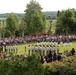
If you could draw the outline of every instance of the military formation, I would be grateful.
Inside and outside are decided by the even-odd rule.
[[[65,35],[54,36],[46,34],[44,35],[32,35],[23,37],[11,38],[0,39],[0,52],[4,52],[3,51],[7,53],[14,52],[14,53],[18,53],[18,46],[16,45],[21,44],[23,44],[32,42],[37,43],[36,45],[32,44],[32,45],[29,44],[27,49],[25,45],[25,49],[24,49],[26,53],[26,50],[29,52],[27,53],[28,55],[35,54],[35,53],[39,55],[39,54],[42,55],[46,55],[50,52],[48,51],[54,51],[52,52],[57,51],[58,53],[57,48],[58,45],[60,48],[61,44],[63,46],[71,45],[70,46],[72,45],[72,41],[76,40],[76,35],[71,35],[63,36]]]
[[[59,50],[61,50],[59,49],[60,47],[59,46],[55,46],[55,45],[37,45],[37,44],[36,45],[28,45],[28,48],[27,48],[28,52],[27,52],[28,55],[36,54],[36,55],[42,55],[42,56],[45,56],[48,55],[51,50],[52,53],[56,52],[59,53]],[[26,47],[26,46],[25,47]],[[26,49],[26,48],[25,48]],[[26,50],[25,51],[26,51]]]
[[[18,53],[18,46],[15,44],[10,45],[2,44],[4,45],[0,45],[0,53]]]

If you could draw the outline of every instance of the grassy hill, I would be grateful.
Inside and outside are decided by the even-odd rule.
[[[47,18],[45,19],[49,19],[47,17],[50,16],[52,16],[52,19],[56,19],[57,13],[57,11],[46,11],[48,12],[43,12],[46,17]],[[2,13],[4,14],[0,14],[0,18],[5,18],[11,13]],[[15,13],[19,18],[20,19],[25,15],[22,13]]]

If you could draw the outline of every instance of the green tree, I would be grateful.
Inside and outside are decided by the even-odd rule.
[[[0,20],[1,24],[0,22],[0,38],[4,38],[5,30],[5,20]]]
[[[60,14],[60,11],[58,9],[57,16],[57,18]]]
[[[10,31],[8,32],[10,32],[12,37],[16,36],[15,35],[15,32],[18,28],[19,23],[18,25],[18,19],[17,15],[13,14],[15,13],[10,13],[7,18],[6,21],[6,29]]]
[[[0,24],[0,40],[2,36],[2,26]]]
[[[26,26],[25,28],[24,16],[21,21],[21,28],[20,26],[21,30],[22,37],[24,37],[25,30]]]
[[[67,34],[68,33],[75,33],[76,31],[76,10],[74,9],[69,9],[61,12],[60,13],[57,19],[57,23],[56,32],[59,33],[59,32]]]
[[[41,11],[42,9],[39,3],[33,0],[31,0],[29,4],[28,3],[26,7],[28,8],[25,10],[25,15],[26,29],[26,33],[30,34],[33,33],[38,32],[36,33],[44,31],[45,25],[46,24],[45,21],[46,23],[45,17]]]
[[[50,16],[48,16],[49,23],[50,23],[48,32],[51,33],[53,32],[51,30],[52,26],[52,17]]]

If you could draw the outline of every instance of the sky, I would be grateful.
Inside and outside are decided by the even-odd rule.
[[[39,3],[43,9],[41,10],[44,11],[52,11],[65,10],[69,8],[75,8],[76,10],[76,0],[36,0],[38,3],[39,1]],[[31,0],[0,0],[0,13],[12,13],[10,12],[19,13],[24,13],[24,11],[26,8],[27,3],[31,2],[29,1]]]

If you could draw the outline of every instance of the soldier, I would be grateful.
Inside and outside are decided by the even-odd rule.
[[[30,52],[31,48],[29,44],[28,49],[28,55],[30,55]]]
[[[26,53],[26,43],[24,46],[25,51]]]
[[[43,46],[42,44],[40,48],[41,52],[42,57],[43,55]]]
[[[9,54],[11,50],[11,46],[9,44]]]
[[[6,47],[6,43],[4,43],[4,52],[7,52]]]
[[[45,56],[45,49],[46,49],[44,44],[42,48],[43,50],[43,56]]]
[[[0,53],[3,52],[3,47],[4,46],[0,45]]]
[[[11,52],[13,52],[13,46],[11,44]]]
[[[39,56],[40,54],[40,45],[38,45],[38,52],[37,50]]]
[[[53,51],[56,51],[57,49],[55,45],[53,47]]]
[[[18,52],[18,47],[15,43],[15,50],[17,54]]]
[[[38,46],[36,45],[35,49],[37,56],[38,54]]]
[[[59,50],[59,46],[57,46],[57,54],[59,54],[60,48]]]
[[[9,51],[9,46],[7,44],[6,48],[7,52],[6,50],[7,54]]]
[[[49,46],[47,44],[46,49],[46,55],[48,55],[49,51]]]
[[[35,54],[35,46],[33,44],[31,48],[32,50],[32,55]]]
[[[16,46],[12,45],[13,52],[15,53],[15,47]]]

